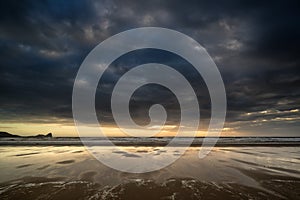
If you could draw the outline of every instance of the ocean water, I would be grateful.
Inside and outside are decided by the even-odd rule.
[[[170,143],[174,139],[171,137],[110,137],[109,140],[107,138],[95,137],[77,138],[79,137],[57,137],[51,138],[29,137],[16,137],[12,138],[0,138],[0,145],[82,145],[82,140],[92,145],[107,146],[110,141],[121,146],[132,146],[132,144],[143,146],[164,146]],[[198,137],[194,138],[184,137],[176,138],[175,146],[185,145],[193,140],[192,144],[196,146],[203,144],[204,140],[209,145],[217,140],[217,146],[222,146],[229,145],[227,146],[256,145],[289,145],[300,146],[300,137],[222,137],[218,138],[212,137]]]
[[[300,199],[300,146],[234,146],[215,147],[205,159],[198,159],[198,147],[190,147],[181,158],[169,166],[157,171],[140,174],[125,173],[107,167],[94,158],[83,146],[77,145],[50,145],[34,146],[29,145],[23,146],[0,146],[0,199],[131,199],[242,199]],[[104,154],[118,155],[121,159],[130,156],[155,152],[159,155],[175,156],[177,152],[176,148],[165,150],[161,147],[155,146],[121,146],[121,151],[112,151],[106,146],[99,147]]]

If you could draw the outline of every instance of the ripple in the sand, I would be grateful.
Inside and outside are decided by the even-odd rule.
[[[19,157],[23,156],[27,156],[32,155],[39,154],[39,152],[33,152],[29,153],[26,153],[13,155]]]
[[[27,164],[23,165],[20,165],[15,168],[23,168],[28,167],[34,165],[32,164]]]
[[[51,165],[45,165],[43,166],[36,169],[38,170],[42,170],[47,168]]]
[[[256,166],[260,166],[256,163],[251,162],[238,159],[233,158],[230,160],[233,160],[237,162],[242,163],[249,165]]]
[[[288,169],[280,167],[267,167],[270,169],[282,172],[285,172],[295,174],[299,174],[299,171],[298,170]]]
[[[135,158],[140,157],[142,157],[136,154],[126,153],[124,153],[123,156],[126,157],[130,157],[134,158],[135,156]]]
[[[246,150],[245,148],[243,152],[243,150],[229,149],[219,149],[223,151],[238,153],[239,154],[255,155],[257,155],[257,153],[255,153],[244,151]]]
[[[74,151],[71,153],[82,153],[84,151],[81,150],[77,150],[79,151]]]
[[[148,153],[150,151],[146,150],[138,150],[135,152],[140,153]]]
[[[135,158],[140,157],[139,155],[126,152],[127,151],[113,151],[113,153],[118,154],[120,154],[125,157],[137,157]]]
[[[56,162],[58,164],[70,164],[75,162],[75,160],[66,160],[62,161]]]
[[[127,152],[123,151],[113,151],[113,153],[118,154],[123,154]]]

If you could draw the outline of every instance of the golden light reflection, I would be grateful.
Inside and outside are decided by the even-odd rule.
[[[2,130],[10,133],[19,135],[24,136],[30,136],[40,134],[46,134],[51,132],[54,137],[79,137],[76,127],[72,124],[68,124],[48,123],[42,124],[44,123],[9,123],[5,124],[1,124]],[[106,126],[102,127],[102,131],[109,137],[124,137],[129,136],[124,133],[118,128],[113,126]],[[174,126],[168,126],[155,135],[157,137],[171,137],[176,135],[178,127]],[[241,135],[241,133],[237,133],[234,128],[224,127],[221,136],[234,136]],[[207,136],[207,129],[201,129],[196,136],[201,137]],[[80,127],[87,131],[87,137],[97,137],[97,135],[89,135],[89,129],[91,129],[94,127]],[[188,137],[193,136],[192,132],[187,132],[184,134]],[[141,133],[140,136],[143,137],[143,133]],[[217,136],[213,134],[209,136]]]

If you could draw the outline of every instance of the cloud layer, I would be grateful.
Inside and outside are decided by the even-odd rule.
[[[224,79],[228,101],[228,107],[226,128],[232,132],[243,132],[255,135],[299,135],[300,125],[299,121],[300,93],[300,59],[299,55],[300,37],[300,14],[298,1],[274,1],[270,2],[252,1],[187,1],[135,1],[131,0],[115,1],[31,1],[1,1],[0,6],[0,44],[1,48],[0,61],[0,93],[0,123],[16,123],[23,122],[72,124],[71,100],[73,83],[80,64],[92,48],[110,36],[129,29],[145,26],[155,26],[169,28],[183,32],[196,40],[205,47],[216,63]],[[109,97],[113,87],[119,77],[134,66],[153,61],[170,65],[185,75],[192,85],[198,96],[204,127],[208,122],[210,115],[210,101],[205,84],[201,78],[186,61],[167,52],[148,49],[148,50],[132,52],[123,56],[114,62],[101,81],[96,98],[99,119],[109,125],[114,124],[111,113]],[[132,99],[131,108],[133,118],[137,123],[144,124],[148,122],[148,108],[154,103],[161,103],[168,109],[168,124],[176,124],[181,118],[177,100],[171,92],[157,85],[147,85],[136,92]]]

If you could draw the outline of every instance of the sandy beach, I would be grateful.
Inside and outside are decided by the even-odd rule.
[[[215,147],[209,155],[203,159],[198,158],[198,147],[190,147],[182,157],[169,166],[158,171],[141,174],[133,174],[116,171],[102,164],[86,151],[84,147],[76,145],[62,146],[53,145],[45,146],[0,146],[0,181],[0,199],[7,199],[300,199],[300,161],[299,156],[300,146],[264,147],[260,146],[236,147]],[[120,159],[128,157],[133,159],[137,156],[153,152],[158,156],[164,154],[170,156],[176,155],[176,149],[167,149],[157,146],[121,146],[120,151],[110,152],[108,148],[104,146],[100,149],[104,153],[117,155]]]

